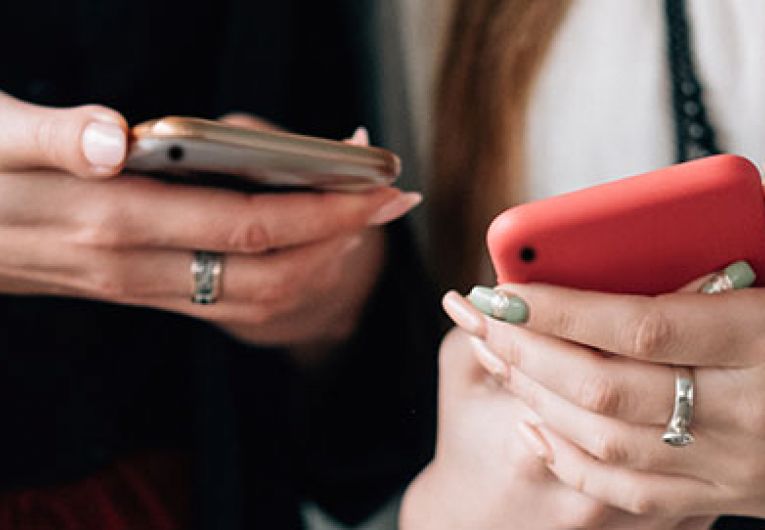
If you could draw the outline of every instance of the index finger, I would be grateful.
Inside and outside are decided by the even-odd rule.
[[[512,284],[497,288],[517,305],[523,304],[526,309],[525,327],[537,332],[564,339],[608,352],[657,363],[700,366],[747,366],[761,361],[764,354],[751,346],[759,343],[760,330],[765,326],[765,293],[759,289],[750,289],[711,296],[704,294],[683,292],[653,297],[599,293],[539,284]]]
[[[276,249],[305,244],[362,229],[368,225],[382,224],[403,215],[420,201],[419,193],[403,193],[393,188],[383,188],[365,193],[318,193],[308,192],[273,194],[266,193],[253,195],[226,190],[169,184],[149,179],[126,177],[101,183],[84,191],[95,194],[88,208],[80,208],[76,214],[82,226],[79,236],[87,242],[98,245],[134,247],[145,246],[203,250],[238,253],[261,253]]]

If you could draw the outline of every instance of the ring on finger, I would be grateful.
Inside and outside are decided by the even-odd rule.
[[[192,287],[191,302],[197,304],[212,304],[216,302],[221,294],[221,279],[223,267],[223,254],[204,251],[194,251],[191,265]]]
[[[673,413],[669,421],[665,432],[662,436],[662,440],[669,445],[676,447],[684,447],[693,443],[696,440],[690,430],[690,426],[693,418],[694,406],[694,389],[695,383],[693,369],[689,367],[678,367],[675,367],[675,400]]]
[[[674,447],[684,447],[693,443],[695,439],[690,430],[694,409],[694,371],[692,367],[679,367],[675,368],[675,398],[674,409],[665,432],[661,437],[664,442]],[[737,263],[716,274],[699,287],[699,293],[714,294],[734,290],[739,282],[743,285],[750,284],[753,280],[753,274],[748,266],[744,267],[741,263]]]

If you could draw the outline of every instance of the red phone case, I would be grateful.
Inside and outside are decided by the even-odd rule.
[[[765,279],[765,202],[759,172],[753,164],[744,158],[732,155],[719,155],[666,168],[640,175],[512,208],[499,215],[492,223],[487,236],[489,249],[499,282],[540,282],[591,290],[620,293],[655,294],[670,292],[705,274],[719,270],[738,260],[747,260],[757,273],[757,286]]]

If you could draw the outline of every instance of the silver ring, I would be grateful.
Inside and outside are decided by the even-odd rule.
[[[684,447],[693,443],[695,439],[693,435],[690,431],[690,426],[693,418],[694,404],[694,376],[693,369],[688,367],[675,367],[675,402],[673,412],[662,438],[664,442],[674,447]]]
[[[197,304],[211,304],[216,302],[220,296],[221,292],[221,278],[223,266],[223,258],[222,254],[212,252],[200,251],[195,251],[193,257],[190,269],[192,277],[192,289],[191,302]]]
[[[692,367],[675,367],[675,402],[673,412],[662,438],[664,442],[674,447],[686,447],[696,440],[690,430],[694,409],[694,373]],[[715,294],[727,291],[733,290],[735,286],[731,277],[724,271],[715,274],[710,278],[699,288],[698,292],[708,294]]]

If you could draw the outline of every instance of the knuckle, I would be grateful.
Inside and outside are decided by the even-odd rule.
[[[601,415],[610,416],[616,415],[620,409],[622,404],[622,396],[620,390],[612,379],[601,375],[582,380],[580,390],[577,394],[580,405],[586,409]]]
[[[257,253],[266,252],[272,248],[272,239],[267,229],[262,222],[255,220],[251,220],[240,224],[233,229],[228,236],[226,243],[228,249],[236,252],[249,253]]]
[[[75,238],[76,242],[82,245],[94,248],[114,249],[123,247],[128,243],[123,229],[124,219],[118,208],[109,201],[101,201],[98,207],[89,209],[84,224],[76,233]]]
[[[529,451],[515,438],[509,437],[501,447],[503,451],[502,456],[502,461],[509,462],[511,471],[507,478],[508,487],[514,487],[519,483],[540,482],[549,480],[549,471],[539,457]]]
[[[660,514],[660,505],[657,499],[650,494],[642,491],[637,491],[629,502],[626,510],[635,515],[644,516],[655,516]]]
[[[94,248],[112,249],[121,247],[122,237],[119,231],[114,227],[107,224],[99,224],[85,227],[78,231],[75,237],[76,243],[89,247]]]
[[[576,491],[583,493],[587,490],[588,484],[587,477],[586,473],[580,472],[576,472],[576,475],[573,476],[571,480],[571,487]]]
[[[512,471],[512,475],[508,481],[508,487],[511,488],[516,486],[518,482],[539,482],[543,480],[547,477],[548,471],[540,461],[539,458],[526,452],[521,456],[517,456],[513,462]]]
[[[621,439],[613,433],[609,432],[602,432],[596,437],[593,450],[597,458],[606,463],[619,465],[631,463],[631,461],[629,453]]]
[[[627,346],[632,354],[639,358],[646,359],[656,357],[658,353],[666,351],[673,341],[676,335],[673,323],[667,315],[659,309],[655,308],[649,308],[647,312],[642,315],[633,329],[631,338],[628,342]]]

